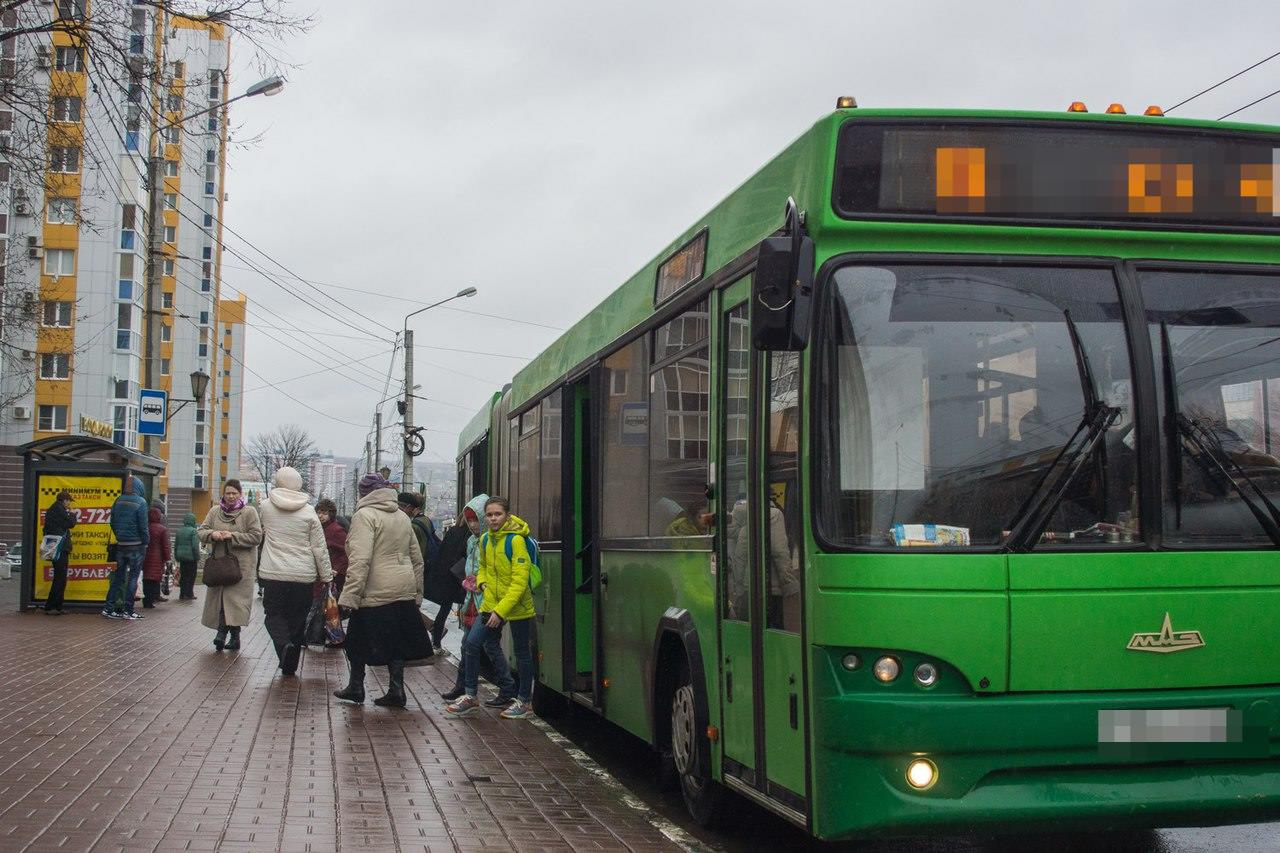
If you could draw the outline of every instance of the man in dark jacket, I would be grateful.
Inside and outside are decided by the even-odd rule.
[[[424,561],[424,598],[439,605],[439,611],[434,619],[431,634],[433,648],[440,649],[440,642],[447,630],[446,624],[450,603],[447,591],[441,588],[439,581],[439,553],[441,544],[431,519],[422,513],[423,501],[422,495],[412,492],[403,492],[398,495],[397,501],[401,510],[408,515]]]
[[[134,612],[134,601],[150,537],[148,507],[144,485],[138,477],[127,476],[124,481],[122,493],[112,505],[110,525],[117,544],[117,567],[110,579],[106,606],[101,614],[110,618],[137,620],[144,617]]]
[[[45,614],[62,615],[69,560],[72,548],[70,530],[77,524],[77,516],[69,509],[73,499],[70,493],[64,490],[58,493],[54,502],[46,512],[43,528],[45,536],[62,536],[63,539],[52,562],[53,576],[51,586],[44,609]]]

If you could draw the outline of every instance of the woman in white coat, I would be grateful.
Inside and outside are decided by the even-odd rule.
[[[305,622],[315,596],[317,583],[328,584],[333,576],[322,526],[302,487],[302,476],[292,467],[283,467],[275,473],[274,484],[260,510],[264,538],[258,574],[264,588],[263,602],[266,628],[276,648],[282,672],[286,675],[295,674],[305,637]]]

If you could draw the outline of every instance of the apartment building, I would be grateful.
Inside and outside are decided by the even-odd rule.
[[[225,200],[228,40],[222,25],[168,16],[149,5],[60,0],[53,4],[26,4],[11,15],[85,16],[116,35],[129,56],[84,47],[66,32],[40,33],[8,40],[0,66],[0,129],[14,126],[16,109],[1,99],[17,90],[3,78],[25,74],[21,86],[28,104],[35,98],[48,102],[47,125],[28,135],[45,151],[17,151],[5,144],[0,154],[46,160],[45,174],[19,178],[0,163],[0,216],[7,245],[4,281],[7,316],[28,319],[0,328],[0,394],[0,459],[30,440],[68,433],[95,434],[164,459],[168,467],[154,488],[175,525],[188,509],[201,514],[211,505],[228,460],[239,459],[245,301],[221,299],[221,225]],[[147,386],[167,390],[171,400],[165,438],[138,436],[139,390]],[[149,231],[148,168],[157,172],[159,217]],[[15,501],[21,482],[0,473],[0,507]],[[192,403],[192,373],[210,376],[203,401]],[[149,240],[159,275],[155,293],[146,291]],[[16,541],[18,522],[0,517],[0,541]]]

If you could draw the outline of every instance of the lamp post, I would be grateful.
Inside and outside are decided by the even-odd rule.
[[[405,316],[403,333],[405,350],[403,418],[402,491],[412,491],[413,452],[412,454],[409,441],[413,431],[413,406],[414,394],[413,357],[414,353],[413,332],[408,325],[411,317],[456,299],[474,296],[477,292],[476,287],[467,287],[452,296],[411,312]]]
[[[185,399],[175,398],[170,401],[181,404],[174,408],[170,409],[165,422],[171,419],[189,403],[202,403],[204,399],[210,379],[210,375],[198,369],[190,374],[192,399]]]
[[[146,388],[153,388],[156,351],[154,321],[157,294],[160,289],[163,226],[162,199],[162,149],[159,138],[161,133],[186,121],[225,107],[239,99],[260,95],[273,96],[283,90],[284,80],[277,75],[261,81],[237,96],[207,108],[156,126],[150,139],[147,175],[148,203],[144,309],[146,331],[144,347],[143,383]],[[152,456],[152,436],[145,436],[143,451]],[[192,374],[193,392],[197,402],[202,401],[203,394],[194,394],[195,374]]]

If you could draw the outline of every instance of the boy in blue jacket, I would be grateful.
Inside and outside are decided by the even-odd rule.
[[[138,477],[125,477],[122,493],[112,505],[110,525],[117,544],[117,566],[110,579],[106,606],[102,612],[105,617],[135,620],[145,618],[134,611],[134,601],[150,536],[149,531],[148,505],[144,485]]]

